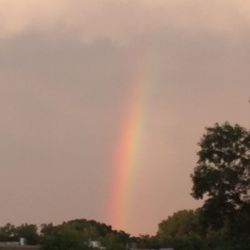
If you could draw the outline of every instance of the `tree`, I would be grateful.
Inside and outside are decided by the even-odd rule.
[[[78,231],[67,225],[64,226],[54,227],[53,230],[49,230],[47,235],[47,233],[44,234],[41,242],[43,250],[86,250],[90,249],[88,246],[88,241],[84,238],[82,236]]]
[[[170,215],[167,219],[162,221],[159,225],[158,234],[157,232],[158,237],[163,238],[179,238],[196,235],[201,235],[202,231],[202,229],[199,222],[199,215],[198,211],[190,210],[183,210],[176,212],[171,216]]]
[[[225,123],[221,125],[217,124],[213,127],[207,128],[199,144],[200,148],[198,155],[199,158],[193,174],[191,176],[193,183],[192,196],[197,199],[201,199],[205,198],[204,204],[201,210],[207,223],[216,228],[220,228],[224,226],[226,221],[232,222],[238,214],[244,211],[249,211],[249,200],[247,199],[250,189],[250,132],[237,124],[233,126],[228,123]]]
[[[26,243],[30,245],[35,245],[39,243],[39,239],[38,230],[37,226],[33,224],[23,224],[17,227],[16,228],[16,233],[19,239],[20,238],[22,237],[25,238],[27,242]]]
[[[157,232],[157,237],[161,246],[165,248],[168,247],[173,247],[177,249],[193,250],[194,249],[202,249],[203,243],[203,229],[200,224],[199,215],[199,210],[181,210],[168,217],[167,219],[162,221],[159,225],[158,234]]]
[[[141,249],[159,249],[160,247],[158,237],[154,236],[146,235],[139,235],[141,236],[137,237],[135,242],[136,244],[136,248]]]
[[[0,241],[14,241],[18,240],[17,231],[15,226],[10,223],[7,223],[5,226],[1,227],[0,228]]]
[[[69,249],[74,250],[87,249],[92,248],[88,245],[90,241],[98,241],[104,247],[108,250],[125,250],[130,238],[128,234],[122,231],[114,231],[111,226],[108,226],[102,223],[97,222],[93,220],[78,219],[73,221],[64,222],[60,225],[55,226],[52,224],[43,224],[41,231],[41,242],[44,250],[60,250]]]

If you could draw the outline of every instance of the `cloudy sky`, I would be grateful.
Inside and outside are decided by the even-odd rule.
[[[229,121],[250,128],[250,106],[248,102],[250,95],[250,4],[244,0],[83,0],[0,0],[0,140],[1,167],[0,182],[0,224],[11,222],[17,224],[25,222],[34,223],[52,222],[56,223],[75,218],[93,219],[110,224],[112,220],[107,214],[113,186],[114,157],[131,96],[131,92],[138,76],[147,83],[143,105],[142,131],[138,145],[137,163],[130,185],[130,202],[126,223],[119,228],[133,234],[154,234],[160,221],[179,209],[197,208],[201,204],[191,198],[191,176],[196,160],[197,144],[206,127],[218,122]]]

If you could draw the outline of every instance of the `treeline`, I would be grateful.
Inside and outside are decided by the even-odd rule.
[[[207,226],[206,218],[204,219],[201,209],[196,210],[185,210],[179,211],[170,216],[159,224],[158,231],[155,236],[145,235],[141,235],[138,237],[134,237],[122,231],[112,230],[111,226],[91,220],[79,219],[66,222],[59,225],[48,224],[44,224],[39,227],[33,224],[25,224],[18,226],[7,224],[0,228],[0,241],[18,241],[20,237],[24,237],[29,245],[41,245],[42,249],[47,250],[89,250],[94,248],[89,245],[90,241],[97,241],[108,250],[124,250],[130,248],[147,249],[173,248],[176,250],[250,250],[250,231],[249,227],[250,219],[250,214],[246,214],[244,218],[235,221],[231,224],[229,221],[225,222],[224,226],[218,229]]]
[[[159,229],[157,235],[152,238],[152,242],[157,242],[158,246],[173,247],[178,250],[250,250],[250,230],[249,226],[250,220],[250,209],[242,218],[239,214],[238,220],[234,220],[226,219],[224,224],[221,228],[216,228],[208,224],[207,218],[202,216],[204,216],[202,209],[195,210],[183,210],[175,213],[159,224]]]
[[[40,241],[40,236],[38,233],[38,227],[34,224],[23,224],[19,226],[15,226],[9,223],[8,223],[4,226],[0,227],[0,241],[3,242],[8,242],[19,241],[20,238],[25,238],[27,242],[27,244],[31,245],[35,245],[39,243]]]
[[[127,244],[130,238],[128,233],[121,231],[112,230],[111,226],[107,226],[106,224],[100,223],[93,220],[78,219],[72,221],[66,222],[60,225],[54,226],[51,224],[47,225],[43,225],[41,232],[41,244],[44,250],[77,250],[92,249],[90,245],[90,241],[97,241],[108,250],[120,250],[126,249]]]
[[[89,244],[90,241],[97,241],[108,250],[124,250],[130,248],[148,249],[173,248],[177,250],[250,250],[250,131],[238,125],[230,125],[228,122],[221,125],[217,124],[212,127],[206,129],[206,133],[202,137],[199,143],[200,149],[198,153],[198,161],[191,176],[193,185],[191,195],[196,199],[201,199],[204,201],[203,206],[196,210],[185,210],[179,211],[170,216],[159,224],[158,231],[155,236],[143,235],[139,237],[133,237],[122,231],[115,231],[109,226],[95,221],[81,220],[75,220],[64,223],[60,225],[46,224],[42,225],[39,231],[36,225],[30,225],[26,224],[16,227],[10,224],[0,228],[0,240],[5,241],[18,240],[19,236],[27,239],[27,244],[40,244],[44,250],[86,250],[91,248]]]
[[[117,231],[113,229],[105,224],[97,222],[93,220],[78,219],[62,223],[61,225],[43,224],[39,227],[34,224],[23,224],[19,226],[15,226],[9,223],[2,227],[0,227],[0,241],[7,242],[19,241],[20,238],[25,238],[27,245],[41,245],[42,249],[47,250],[82,250],[93,249],[90,245],[90,241],[99,241],[101,246],[105,246],[107,250],[126,249],[126,247],[130,241],[130,235],[122,231]]]

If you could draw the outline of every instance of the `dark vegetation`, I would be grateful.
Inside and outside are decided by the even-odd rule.
[[[112,230],[111,226],[96,222],[83,219],[66,222],[60,225],[44,224],[38,229],[37,225],[25,224],[15,227],[14,225],[8,224],[0,228],[0,241],[13,241],[17,240],[21,237],[25,237],[28,244],[41,244],[44,250],[78,250],[90,249],[89,241],[98,241],[108,250],[122,250],[134,246],[137,248],[152,249],[172,247],[177,250],[250,250],[250,187],[250,131],[243,128],[238,125],[233,126],[227,123],[221,125],[217,124],[213,127],[207,128],[199,144],[200,147],[197,164],[191,177],[193,185],[191,195],[196,199],[203,199],[204,203],[202,207],[195,210],[185,210],[179,211],[170,216],[159,224],[158,232],[155,236],[143,235],[139,237],[132,237],[125,232]]]
[[[203,249],[226,250],[245,250],[250,249],[250,167],[250,131],[249,131],[238,125],[231,126],[228,122],[221,125],[217,124],[213,127],[207,128],[199,144],[198,160],[194,172],[191,176],[193,184],[192,191],[192,196],[196,199],[204,199],[204,205],[195,211],[189,210],[180,211],[159,224],[159,230],[157,234],[158,239],[161,245],[171,245],[178,249]]]

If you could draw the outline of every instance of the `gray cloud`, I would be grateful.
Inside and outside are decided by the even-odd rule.
[[[176,0],[154,0],[122,1],[108,0],[103,1],[95,0],[76,1],[64,0],[56,0],[52,2],[47,0],[42,1],[24,0],[22,2],[15,0],[1,0],[0,16],[2,20],[0,33],[2,37],[14,36],[26,31],[35,30],[54,33],[59,31],[64,32],[74,31],[83,41],[92,41],[98,39],[108,39],[121,43],[132,41],[136,37],[149,34],[167,28],[181,31],[190,35],[201,30],[206,30],[229,35],[231,39],[236,35],[240,35],[242,29],[249,29],[249,18],[250,4],[245,1],[221,0],[205,3],[201,0],[196,1]]]

